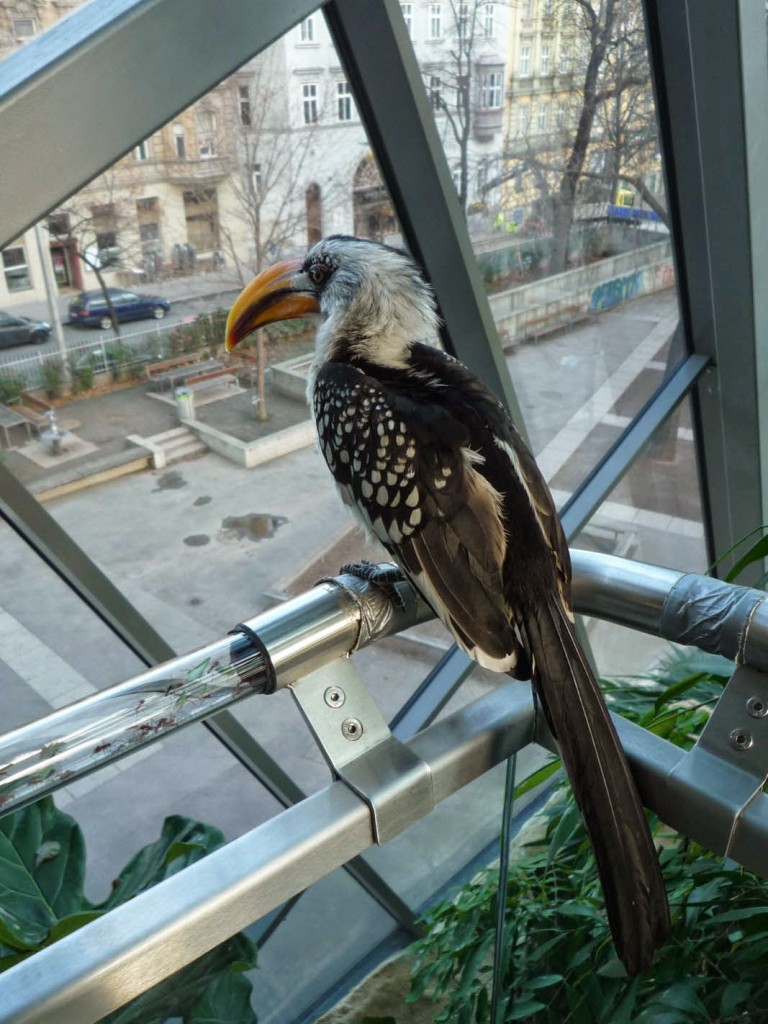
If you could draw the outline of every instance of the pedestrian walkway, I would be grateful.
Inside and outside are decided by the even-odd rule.
[[[55,710],[95,693],[96,688],[5,609],[0,608],[0,659]]]

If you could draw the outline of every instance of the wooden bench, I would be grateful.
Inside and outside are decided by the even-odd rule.
[[[192,377],[187,378],[184,383],[184,387],[188,387],[195,393],[218,385],[237,386],[238,382],[237,378],[230,367],[223,367]]]
[[[13,408],[30,423],[38,433],[48,425],[47,415],[53,408],[48,402],[25,391],[21,391],[18,401]]]
[[[177,369],[182,368],[187,365],[192,365],[199,360],[199,354],[190,353],[176,357],[172,357],[153,363],[148,363],[145,370],[147,380],[149,380],[162,374]]]

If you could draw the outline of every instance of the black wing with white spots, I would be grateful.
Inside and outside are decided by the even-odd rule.
[[[505,595],[504,572],[506,541],[501,511],[502,499],[483,475],[484,455],[472,446],[472,432],[452,403],[435,402],[434,387],[444,387],[431,373],[415,377],[339,363],[326,363],[318,373],[314,394],[314,407],[321,449],[343,496],[388,550],[466,650],[484,666],[508,672],[519,670],[519,640]],[[495,448],[493,458],[507,458]]]

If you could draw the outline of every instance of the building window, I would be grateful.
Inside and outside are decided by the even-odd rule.
[[[254,162],[251,166],[251,176],[254,193],[257,195],[261,194],[263,181],[262,176],[262,164],[259,162]]]
[[[199,156],[206,159],[215,157],[217,153],[216,120],[215,116],[211,110],[202,110],[197,112],[196,121],[197,121],[198,151]]]
[[[402,13],[409,38],[412,38],[413,16],[413,3],[401,3],[400,8]]]
[[[541,76],[549,76],[551,72],[551,48],[549,44],[543,44],[541,52]]]
[[[303,103],[303,118],[304,124],[313,124],[318,122],[318,97],[317,86],[314,82],[302,85]]]
[[[186,147],[185,142],[184,129],[181,123],[175,122],[172,129],[173,133],[175,152],[176,157],[180,159],[186,159]]]
[[[31,288],[31,284],[24,246],[20,243],[9,247],[2,251],[3,268],[6,286],[9,292],[19,291]]]
[[[441,91],[442,85],[441,77],[436,75],[430,75],[429,80],[429,93],[430,103],[433,109],[437,110],[441,109],[442,99]]]
[[[570,70],[570,53],[567,44],[563,44],[561,47],[560,56],[560,70],[561,74],[568,74]]]
[[[492,72],[483,75],[481,81],[481,107],[484,109],[496,109],[502,107],[502,99],[503,77],[502,72]]]
[[[542,133],[547,131],[548,127],[549,111],[548,103],[540,103],[538,110],[538,120],[537,118],[538,131]]]
[[[352,121],[352,93],[348,82],[337,82],[337,116],[339,121]]]
[[[215,188],[185,191],[183,195],[185,216],[188,242],[194,253],[209,252],[220,249],[220,238],[218,204],[218,196]]]
[[[567,106],[565,102],[562,102],[558,104],[556,116],[556,121],[558,129],[562,129],[566,126],[568,117]]]
[[[551,18],[553,14],[553,0],[544,0],[543,17],[546,18]]]
[[[522,104],[518,109],[518,135],[523,137],[527,134],[528,122],[528,107]]]
[[[489,37],[493,36],[495,29],[495,18],[494,3],[487,3],[483,9],[483,31],[485,36]]]
[[[249,87],[246,85],[240,85],[238,89],[239,119],[242,126],[250,127],[252,123],[251,104]]]
[[[429,38],[434,40],[442,38],[442,3],[431,3],[429,10]]]
[[[315,22],[314,15],[310,15],[299,24],[300,43],[311,43],[315,42]]]
[[[13,19],[12,25],[14,38],[17,42],[22,43],[26,42],[36,34],[36,29],[34,19],[30,18]]]
[[[525,18],[532,18],[533,14],[533,0],[525,0]]]
[[[142,140],[134,150],[134,159],[137,161],[145,161],[149,159],[149,145],[148,140]]]
[[[139,236],[144,252],[160,252],[160,209],[158,196],[139,198],[136,202]]]
[[[530,77],[530,45],[526,44],[521,46],[519,68],[521,78],[522,77]]]

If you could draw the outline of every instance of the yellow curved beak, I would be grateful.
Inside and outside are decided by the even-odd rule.
[[[301,317],[321,312],[315,294],[309,290],[309,283],[301,272],[302,260],[292,259],[279,262],[257,275],[243,290],[231,308],[226,324],[225,343],[227,351],[232,349],[257,328],[278,321]]]

